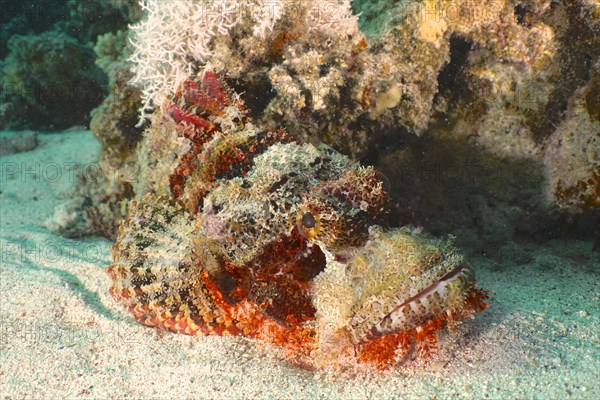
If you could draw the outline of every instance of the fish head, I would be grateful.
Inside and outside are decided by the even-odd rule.
[[[251,279],[263,280],[262,289],[248,290],[254,301],[267,301],[291,314],[290,304],[311,304],[302,310],[302,315],[309,316],[319,341],[319,348],[333,354],[383,338],[398,335],[415,336],[415,332],[431,321],[444,319],[444,327],[450,321],[485,307],[483,301],[470,301],[476,291],[474,272],[449,239],[436,239],[415,228],[386,228],[387,197],[381,177],[374,168],[361,166],[323,146],[299,145],[293,143],[273,146],[255,160],[254,168],[242,179],[232,180],[212,191],[207,197],[203,214],[203,237],[212,237],[213,247],[233,261],[239,272],[250,266],[254,269]],[[271,246],[284,238],[285,245]],[[286,319],[285,313],[276,312],[280,318]],[[300,286],[291,283],[301,278]],[[294,303],[298,297],[304,298],[302,302]]]
[[[437,321],[437,328],[444,328],[456,319],[462,319],[485,308],[484,296],[475,285],[475,276],[473,270],[452,244],[452,239],[442,240],[433,238],[416,229],[404,228],[386,230],[376,225],[369,228],[369,238],[363,246],[351,249],[342,257],[327,253],[328,267],[315,279],[313,296],[319,328],[321,347],[329,348],[328,352],[333,353],[349,346],[361,346],[394,336],[406,342],[419,339],[417,333],[431,321]]]

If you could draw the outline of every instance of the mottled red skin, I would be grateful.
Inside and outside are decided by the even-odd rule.
[[[182,126],[181,135],[191,141],[191,148],[183,157],[179,165],[169,178],[171,191],[176,199],[181,196],[183,187],[189,175],[196,167],[197,157],[202,151],[204,144],[210,140],[216,132],[220,132],[220,127],[213,124],[206,118],[211,115],[219,115],[223,113],[223,107],[230,104],[231,102],[224,91],[221,83],[212,72],[207,72],[200,84],[190,79],[185,80],[167,109],[166,114],[173,120]]]
[[[180,333],[195,334],[240,335],[259,338],[297,351],[301,347],[308,349],[315,333],[300,326],[303,322],[313,319],[314,311],[309,295],[309,280],[313,278],[325,261],[322,253],[306,257],[301,255],[307,251],[308,243],[296,230],[292,236],[279,238],[253,261],[244,266],[226,264],[233,282],[214,282],[205,271],[202,275],[202,282],[205,290],[209,292],[216,307],[214,318],[204,318],[216,321],[191,321],[179,315],[172,316],[164,315],[148,320],[146,316],[148,310],[129,309],[139,321],[145,324]],[[233,104],[215,73],[208,71],[200,83],[189,79],[184,82],[167,108],[166,115],[180,125],[180,135],[190,140],[190,149],[180,157],[179,164],[169,177],[171,193],[174,199],[181,199],[191,174],[202,172],[196,179],[209,185],[205,190],[197,190],[195,203],[187,208],[193,215],[198,212],[197,202],[201,200],[213,182],[230,174],[244,174],[252,167],[253,155],[261,152],[275,143],[292,142],[291,138],[282,130],[266,132],[254,140],[243,145],[230,146],[227,153],[220,152],[211,160],[201,158],[205,145],[217,134],[225,135],[219,125],[209,121],[210,117],[223,114],[223,108]],[[268,303],[265,293],[280,292],[283,301],[273,303],[272,298]],[[237,107],[242,111],[241,115],[245,116],[243,104],[237,103]],[[127,297],[129,293],[118,293],[114,297]],[[310,267],[311,263],[316,265],[312,273]],[[240,124],[244,124],[247,120],[241,119]]]

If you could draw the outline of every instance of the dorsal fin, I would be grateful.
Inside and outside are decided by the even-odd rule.
[[[179,135],[191,141],[189,150],[180,156],[178,166],[169,177],[170,190],[174,198],[182,203],[187,211],[193,214],[197,213],[204,197],[216,184],[218,179],[231,178],[244,175],[252,166],[253,158],[277,142],[287,142],[291,140],[283,130],[271,131],[256,131],[250,122],[250,118],[242,100],[231,91],[218,77],[213,71],[205,71],[201,76],[186,79],[171,100],[166,110],[166,115],[175,121],[181,129]]]
[[[246,124],[247,114],[241,100],[237,100],[234,105],[226,87],[213,71],[204,71],[204,73],[195,78],[188,78],[180,85],[176,93],[167,105],[165,114],[181,126],[179,135],[191,140],[190,148],[186,153],[180,156],[179,165],[169,177],[170,190],[175,199],[179,199],[182,195],[189,176],[193,172],[198,169],[198,156],[203,152],[205,144],[217,134],[224,134],[220,121],[227,117],[227,108],[233,105],[237,115],[242,118],[241,125]]]

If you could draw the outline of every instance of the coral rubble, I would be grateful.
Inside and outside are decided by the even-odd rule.
[[[0,156],[12,154],[21,152],[30,151],[36,148],[39,144],[38,140],[37,133],[33,131],[20,131],[16,132],[3,132],[0,138]]]

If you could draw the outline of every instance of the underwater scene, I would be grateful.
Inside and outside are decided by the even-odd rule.
[[[0,397],[8,399],[109,398],[164,399],[600,399],[600,0],[0,0]]]

